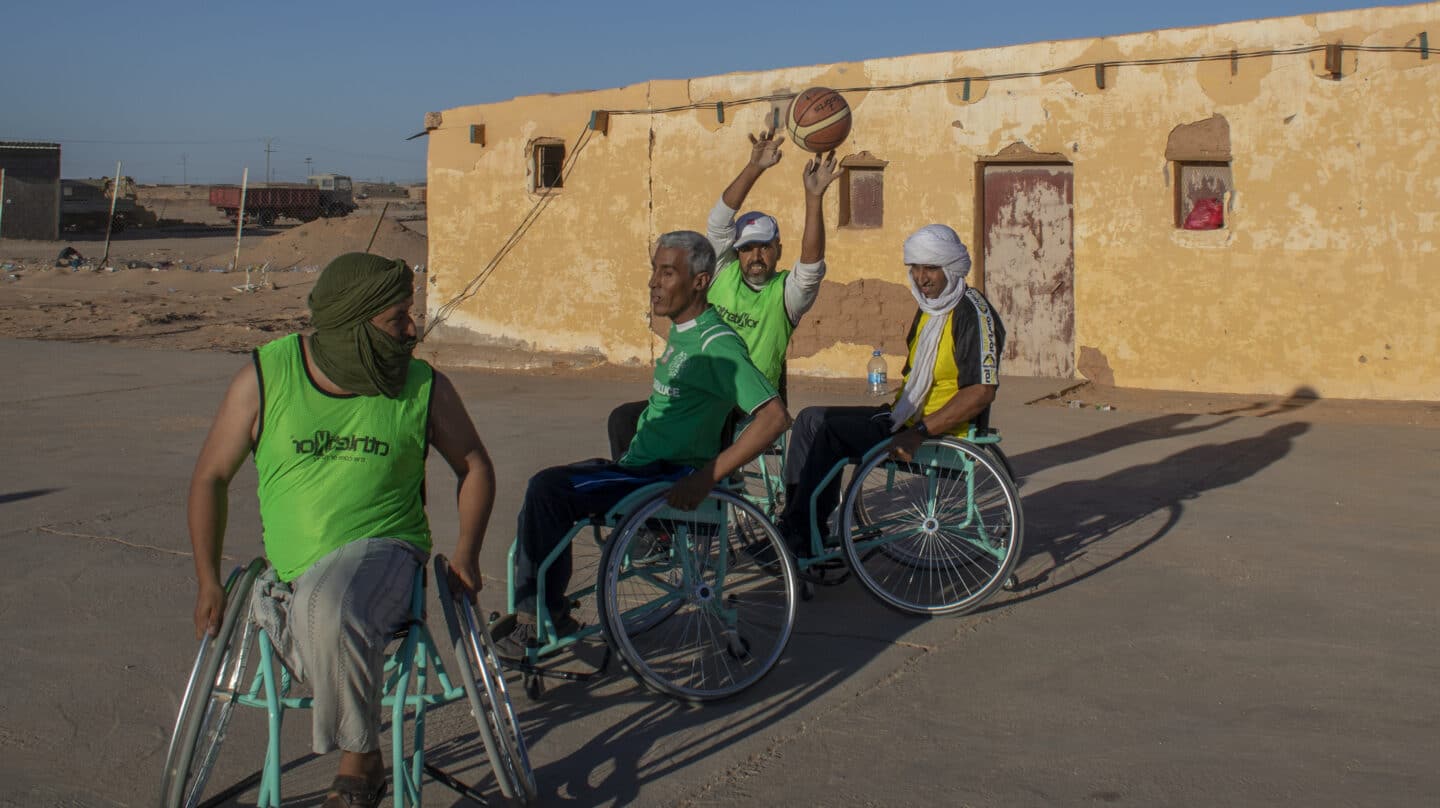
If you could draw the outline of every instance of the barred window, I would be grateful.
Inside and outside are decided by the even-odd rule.
[[[539,192],[561,188],[563,183],[562,169],[565,157],[565,146],[562,140],[545,138],[537,140],[533,146],[531,173],[533,180],[533,190]]]

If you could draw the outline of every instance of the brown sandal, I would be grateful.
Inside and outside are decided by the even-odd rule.
[[[386,793],[387,781],[383,778],[373,785],[367,778],[347,775],[335,777],[330,789],[331,793],[323,803],[322,808],[378,808]]]

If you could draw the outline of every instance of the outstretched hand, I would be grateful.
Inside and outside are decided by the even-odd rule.
[[[776,130],[772,127],[758,134],[750,134],[749,138],[752,145],[750,164],[763,171],[777,164],[783,155],[779,150],[783,140],[776,137]]]
[[[822,196],[826,189],[839,175],[839,166],[836,157],[836,153],[833,149],[828,155],[817,155],[807,162],[802,176],[806,193],[815,196]]]

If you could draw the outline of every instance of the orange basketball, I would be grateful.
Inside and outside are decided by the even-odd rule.
[[[816,153],[825,153],[838,147],[849,135],[851,128],[851,112],[848,104],[838,92],[826,87],[812,87],[796,96],[790,107],[788,128],[793,141],[803,149]]]

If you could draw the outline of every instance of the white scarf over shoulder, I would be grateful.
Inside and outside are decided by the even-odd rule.
[[[922,408],[933,384],[933,373],[939,344],[950,319],[949,315],[964,296],[967,287],[965,280],[971,264],[967,248],[952,228],[941,224],[930,224],[918,230],[905,241],[903,253],[908,272],[909,265],[934,265],[943,268],[947,283],[941,295],[933,299],[926,297],[915,282],[913,276],[909,277],[911,291],[921,310],[930,316],[916,337],[914,357],[904,389],[891,414],[891,432],[899,431]]]

